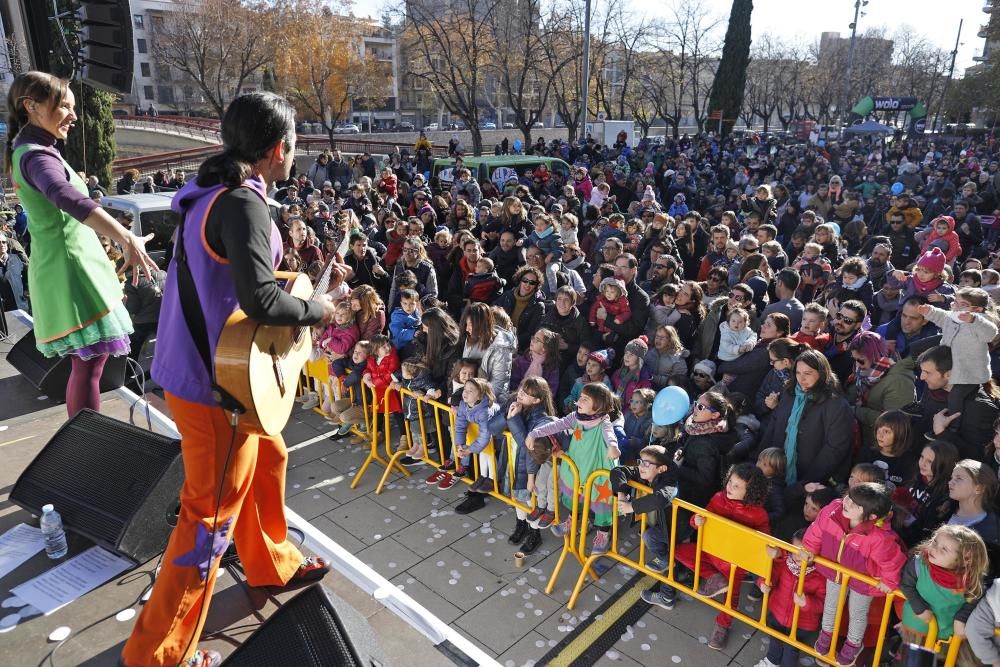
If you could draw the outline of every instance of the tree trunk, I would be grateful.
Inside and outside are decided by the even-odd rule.
[[[533,145],[531,131],[531,126],[527,124],[527,126],[520,128],[522,133],[524,146],[524,151],[526,154],[528,149]]]
[[[331,151],[335,150],[335,137],[334,132],[332,126],[326,128],[329,140],[330,147]]]
[[[679,132],[679,128],[680,120],[678,119],[669,123],[669,125],[672,129],[672,133],[673,139],[678,140],[680,136]]]
[[[470,128],[473,146],[473,155],[478,156],[482,155],[483,148],[481,131],[477,123]]]

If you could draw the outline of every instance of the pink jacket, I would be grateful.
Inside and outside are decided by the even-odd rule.
[[[345,355],[349,354],[352,347],[359,339],[359,332],[357,326],[353,324],[347,328],[340,328],[333,325],[328,326],[319,340],[319,345],[323,350]]]
[[[906,551],[900,539],[890,526],[876,522],[866,521],[851,529],[843,511],[843,499],[838,499],[825,506],[808,529],[803,540],[803,548],[812,553],[839,564],[853,571],[878,580],[890,588],[898,588],[903,567],[906,561]],[[884,597],[884,593],[853,578],[848,586],[852,589],[866,596]],[[831,569],[817,564],[817,569],[825,578],[838,583],[841,575]]]

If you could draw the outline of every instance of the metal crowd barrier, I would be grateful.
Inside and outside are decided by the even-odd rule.
[[[689,595],[695,600],[712,607],[827,664],[834,665],[838,641],[833,641],[829,654],[819,655],[811,646],[797,640],[800,607],[794,606],[791,626],[787,634],[767,626],[769,591],[763,594],[759,614],[754,617],[732,606],[734,593],[744,582],[736,579],[737,571],[744,570],[761,576],[769,587],[773,585],[772,574],[773,559],[767,554],[768,546],[796,556],[801,550],[788,543],[711,513],[700,507],[676,498],[671,506],[670,557],[667,573],[657,573],[647,567],[645,545],[640,538],[637,560],[619,552],[619,516],[617,494],[612,495],[612,523],[609,552],[587,555],[586,540],[590,518],[591,498],[596,480],[609,477],[608,470],[594,471],[582,485],[577,466],[566,454],[554,452],[551,460],[555,519],[553,525],[560,523],[561,504],[559,482],[563,468],[571,473],[574,492],[570,508],[570,530],[564,535],[561,553],[545,590],[550,595],[568,556],[572,555],[583,566],[567,606],[574,608],[588,576],[597,581],[595,565],[600,558],[610,558]],[[381,493],[393,469],[410,474],[399,462],[413,441],[410,424],[404,420],[407,448],[393,451],[390,434],[390,415],[387,401],[377,402],[373,389],[369,401],[365,385],[361,385],[366,417],[366,432],[356,427],[351,431],[370,440],[371,452],[353,480],[351,488],[355,488],[371,463],[376,460],[385,468],[375,492]],[[423,461],[434,468],[445,464],[445,441],[444,424],[453,431],[455,418],[449,405],[400,389],[400,399],[409,396],[418,401],[418,418]],[[678,514],[681,509],[706,519],[697,531],[694,579],[691,587],[674,578]],[[723,603],[697,593],[703,551],[730,563],[729,586]],[[493,475],[494,489],[487,495],[528,513],[534,509],[535,498],[529,507],[513,498],[517,445],[509,431],[504,436],[507,451],[506,478],[511,493],[504,492],[498,473]],[[874,587],[878,581],[818,556],[815,562],[840,573],[842,582],[833,635],[839,638],[847,599],[848,585],[853,579]],[[932,619],[923,646],[944,656],[944,667],[955,667],[963,638],[954,634],[952,639],[939,641],[936,619]],[[872,664],[879,664],[889,626],[893,603],[906,597],[897,589],[885,597]],[[333,379],[329,374],[325,361],[310,362],[300,382],[300,391],[311,380],[332,388]],[[437,456],[432,458],[424,406],[433,410]],[[481,453],[490,457],[494,471],[500,470],[493,439]],[[480,475],[479,455],[472,455],[474,479],[456,475],[456,479],[469,484]],[[630,481],[628,485],[640,495],[651,493],[650,487]],[[801,568],[796,594],[803,595],[806,568]],[[640,534],[646,530],[646,514],[638,515]],[[475,425],[470,425],[467,442],[476,438]],[[385,440],[380,439],[379,421],[383,422]],[[378,449],[383,442],[384,456]]]
[[[695,600],[708,605],[827,664],[834,665],[838,642],[834,641],[828,654],[820,655],[810,646],[797,640],[800,608],[794,605],[792,623],[787,634],[767,626],[769,592],[763,594],[759,615],[755,618],[732,606],[733,594],[743,584],[742,580],[736,580],[737,570],[744,570],[761,576],[769,587],[773,585],[772,576],[773,559],[767,553],[768,546],[790,554],[800,554],[801,550],[786,542],[711,513],[700,507],[676,498],[672,502],[669,567],[666,573],[657,573],[647,567],[645,544],[640,540],[638,560],[618,552],[619,521],[618,500],[616,493],[612,498],[613,508],[612,531],[609,551],[604,554],[592,554],[586,558],[586,567],[591,567],[602,557],[610,558],[689,595]],[[692,587],[682,583],[674,578],[678,512],[686,509],[691,515],[705,517],[705,522],[697,531],[694,577]],[[730,563],[729,584],[723,603],[697,593],[703,551]],[[849,584],[853,579],[874,587],[878,584],[876,580],[821,557],[816,557],[814,562],[837,572],[842,578],[833,635],[839,639]],[[952,639],[939,641],[936,619],[932,619],[923,646],[938,653],[946,651],[944,667],[955,667],[962,639],[954,634]],[[871,665],[879,664],[888,630],[893,602],[906,599],[897,589],[886,595]],[[589,501],[595,480],[607,475],[609,471],[595,471],[587,480],[580,535],[585,537],[589,520]],[[568,609],[573,609],[585,583],[587,568],[578,578],[568,605]],[[648,486],[629,481],[629,486],[641,495],[652,493]],[[804,566],[800,571],[796,593],[803,596],[806,572]],[[638,516],[641,532],[646,531],[646,514]],[[581,538],[579,549],[583,554],[585,541]]]

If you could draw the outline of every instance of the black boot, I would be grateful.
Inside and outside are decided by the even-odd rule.
[[[520,544],[525,538],[528,532],[528,525],[526,520],[517,519],[515,529],[512,534],[508,538],[508,542],[511,544]]]
[[[526,555],[530,554],[537,550],[542,541],[540,529],[529,528],[527,537],[521,545],[521,551]]]

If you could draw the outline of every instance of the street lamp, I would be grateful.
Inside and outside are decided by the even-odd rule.
[[[850,85],[850,81],[853,65],[858,20],[861,8],[869,4],[869,0],[856,0],[854,6],[855,9],[853,22],[848,26],[851,30],[851,34],[849,46],[848,62],[846,74],[842,88],[842,99],[843,105],[839,110],[840,124],[843,124],[846,108],[849,103]]]
[[[583,37],[583,67],[581,89],[581,105],[580,138],[582,140],[586,138],[586,127],[588,103],[589,84],[590,72],[590,32],[591,10],[591,0],[586,0],[585,7],[584,32]]]

